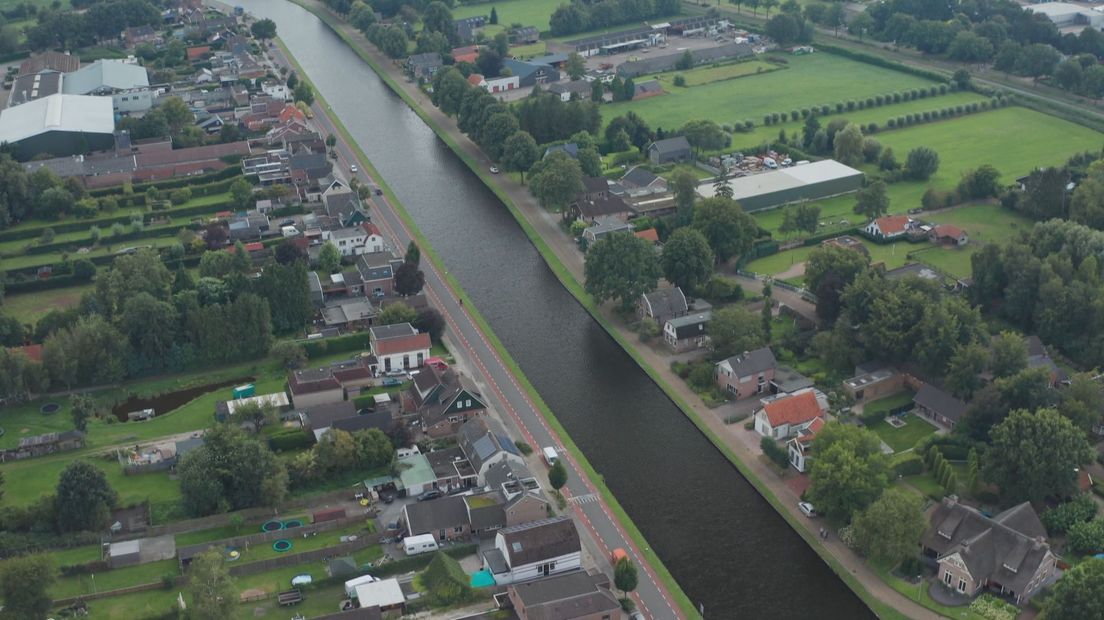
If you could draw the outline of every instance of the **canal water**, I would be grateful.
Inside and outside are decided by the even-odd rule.
[[[772,508],[560,284],[506,208],[441,140],[323,22],[297,5],[279,0],[236,0],[252,14],[273,19],[284,42],[412,216],[549,406],[599,473],[693,602],[703,604],[708,618],[872,618],[872,614]]]

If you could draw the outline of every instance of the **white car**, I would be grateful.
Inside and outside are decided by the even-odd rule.
[[[350,172],[354,174],[358,173],[358,166],[356,165],[351,165],[350,168]]]
[[[799,502],[798,506],[800,511],[806,516],[812,518],[816,517],[817,515],[815,508],[811,503],[807,502]]]
[[[493,174],[499,174],[500,171],[498,167],[494,166],[490,166],[490,172]]]

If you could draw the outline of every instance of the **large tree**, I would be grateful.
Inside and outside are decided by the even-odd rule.
[[[722,149],[728,146],[731,140],[727,133],[714,121],[706,119],[688,121],[680,130],[692,147],[700,151],[712,151]]]
[[[120,328],[128,338],[133,352],[145,367],[161,367],[176,339],[178,318],[176,310],[172,304],[157,299],[148,293],[142,292],[126,300],[119,322]]]
[[[421,271],[415,263],[405,262],[397,268],[394,275],[395,281],[395,290],[399,295],[406,296],[415,295],[421,291],[425,282],[425,276],[422,270]]]
[[[102,316],[95,314],[80,318],[73,326],[57,330],[45,340],[43,348],[43,365],[50,378],[52,385],[69,388],[76,386],[109,383],[120,380],[125,376],[127,348],[126,338]]]
[[[675,231],[668,239],[663,248],[661,258],[664,276],[669,281],[691,294],[709,279],[713,272],[714,256],[706,238],[696,229],[684,227]]]
[[[840,131],[836,133],[833,142],[835,154],[835,158],[844,164],[853,166],[862,163],[863,159],[863,135],[861,130],[855,123],[849,123]]]
[[[925,181],[935,174],[939,167],[940,160],[937,152],[930,148],[921,146],[913,149],[908,153],[905,165],[905,173],[910,179]]]
[[[989,358],[989,354],[985,347],[978,343],[964,344],[956,348],[949,361],[946,374],[946,387],[953,394],[962,399],[969,399],[981,385],[979,374],[985,369]]]
[[[1104,560],[1087,559],[1064,573],[1062,577],[1053,587],[1051,595],[1044,605],[1046,620],[1104,620]]]
[[[600,303],[610,300],[617,300],[623,310],[629,310],[640,296],[655,289],[660,273],[659,263],[651,242],[627,233],[616,233],[604,237],[588,248],[585,258],[585,289]]]
[[[713,313],[709,328],[714,358],[718,360],[762,347],[766,341],[766,337],[760,317],[740,306],[727,306]]]
[[[324,273],[330,274],[337,273],[341,268],[341,255],[340,251],[332,241],[327,241],[320,247],[318,258],[318,269]]]
[[[817,456],[810,471],[811,485],[806,495],[820,512],[833,519],[847,521],[857,510],[863,510],[877,499],[888,485],[890,471],[888,462],[881,451],[881,440],[873,433],[865,428],[833,422],[825,426],[816,438]]]
[[[555,152],[532,167],[529,184],[530,190],[543,207],[552,210],[565,210],[569,203],[583,190],[582,173],[579,163],[564,152]]]
[[[751,250],[758,228],[753,218],[742,210],[737,202],[729,198],[715,197],[700,201],[694,206],[693,227],[702,233],[708,241],[718,261],[723,262],[745,255]]]
[[[411,323],[417,319],[417,312],[405,303],[396,301],[388,304],[384,307],[378,316],[376,322],[379,325],[387,325],[403,323]]]
[[[310,321],[314,311],[311,302],[307,267],[304,261],[295,261],[290,264],[270,263],[266,265],[259,278],[253,281],[253,291],[268,302],[273,329],[278,332],[288,332],[299,330]]]
[[[866,254],[852,249],[835,246],[817,246],[808,255],[805,262],[805,286],[817,295],[818,302],[817,309],[818,315],[828,320],[834,320],[838,314],[839,298],[845,288],[861,273],[868,267],[869,260]]]
[[[872,504],[856,515],[853,522],[855,539],[859,550],[866,556],[875,561],[888,563],[894,565],[904,559],[916,556],[920,537],[927,528],[927,521],[924,515],[923,502],[920,496],[898,490],[887,490]]]
[[[1050,496],[1064,496],[1073,490],[1077,477],[1076,470],[1093,459],[1095,453],[1080,430],[1052,409],[1043,409],[1033,412],[1021,409],[1011,412],[1004,421],[992,428],[990,435],[990,445],[983,468],[983,478],[1000,487],[1002,499],[1007,503],[1026,501],[1040,502]]]
[[[856,214],[861,215],[870,220],[877,219],[888,212],[890,201],[887,192],[886,185],[882,180],[877,180],[858,192],[853,210]]]
[[[116,493],[110,486],[103,471],[86,461],[78,460],[70,463],[61,473],[56,491],[55,512],[59,530],[63,532],[96,531],[107,525],[110,513],[118,498]]]
[[[204,445],[186,454],[178,469],[184,507],[189,514],[199,516],[257,506],[278,504],[286,497],[288,480],[283,463],[260,441],[248,436],[239,428],[233,425],[218,425],[204,433]]]
[[[3,601],[3,606],[0,610],[0,620],[39,620],[47,618],[53,604],[49,592],[57,577],[57,570],[48,555],[26,555],[6,560],[0,563],[0,597]]]
[[[110,270],[100,273],[95,282],[96,294],[99,309],[110,318],[121,312],[126,300],[140,293],[144,292],[159,300],[168,300],[174,278],[172,272],[166,267],[157,253],[149,249],[143,249],[132,255],[123,255],[115,259]]]
[[[690,170],[684,167],[679,167],[673,172],[668,182],[669,187],[674,195],[678,213],[677,218],[680,224],[688,224],[692,221],[694,204],[697,198],[696,190],[698,182],[695,174]]]
[[[517,131],[506,140],[502,148],[501,163],[509,171],[521,172],[522,181],[524,184],[524,176],[540,158],[541,152],[536,142],[531,135],[523,131]]]
[[[277,30],[275,22],[270,19],[266,18],[256,21],[251,25],[250,30],[254,37],[262,40],[275,38]]]
[[[1023,337],[1013,331],[1003,331],[991,342],[991,363],[990,367],[995,377],[999,378],[1008,377],[1016,374],[1027,367],[1028,356],[1027,345]]]
[[[188,566],[188,589],[191,596],[191,600],[188,611],[190,616],[199,620],[227,620],[232,617],[237,606],[238,596],[234,581],[229,572],[222,550],[218,548],[211,548],[195,557]]]

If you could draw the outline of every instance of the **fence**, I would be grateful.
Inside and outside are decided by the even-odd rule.
[[[263,532],[191,545],[178,549],[177,556],[182,565],[207,549],[214,547],[244,547],[271,542],[278,539],[291,538],[312,533],[333,530],[358,522],[363,522],[365,515],[357,515],[313,524],[307,524],[290,530],[284,529]]]
[[[160,589],[165,587],[163,582],[159,581],[120,588],[90,593],[68,598],[54,600],[51,604],[55,607],[62,607],[70,605],[79,601],[89,601],[134,593]],[[176,577],[174,581],[175,585],[179,585],[185,582],[182,577]]]
[[[231,575],[237,577],[261,573],[280,568],[312,562],[343,555],[348,555],[378,543],[371,536],[361,536],[356,540],[321,549],[277,557],[266,560],[230,567],[229,571]]]

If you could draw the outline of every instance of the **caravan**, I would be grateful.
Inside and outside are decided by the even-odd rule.
[[[344,585],[346,594],[349,598],[356,598],[356,588],[361,585],[377,581],[377,579],[370,575],[364,575],[354,579],[346,581]]]
[[[423,534],[421,535],[406,537],[402,540],[405,553],[409,556],[430,552],[436,552],[439,548],[438,544],[432,534]]]

